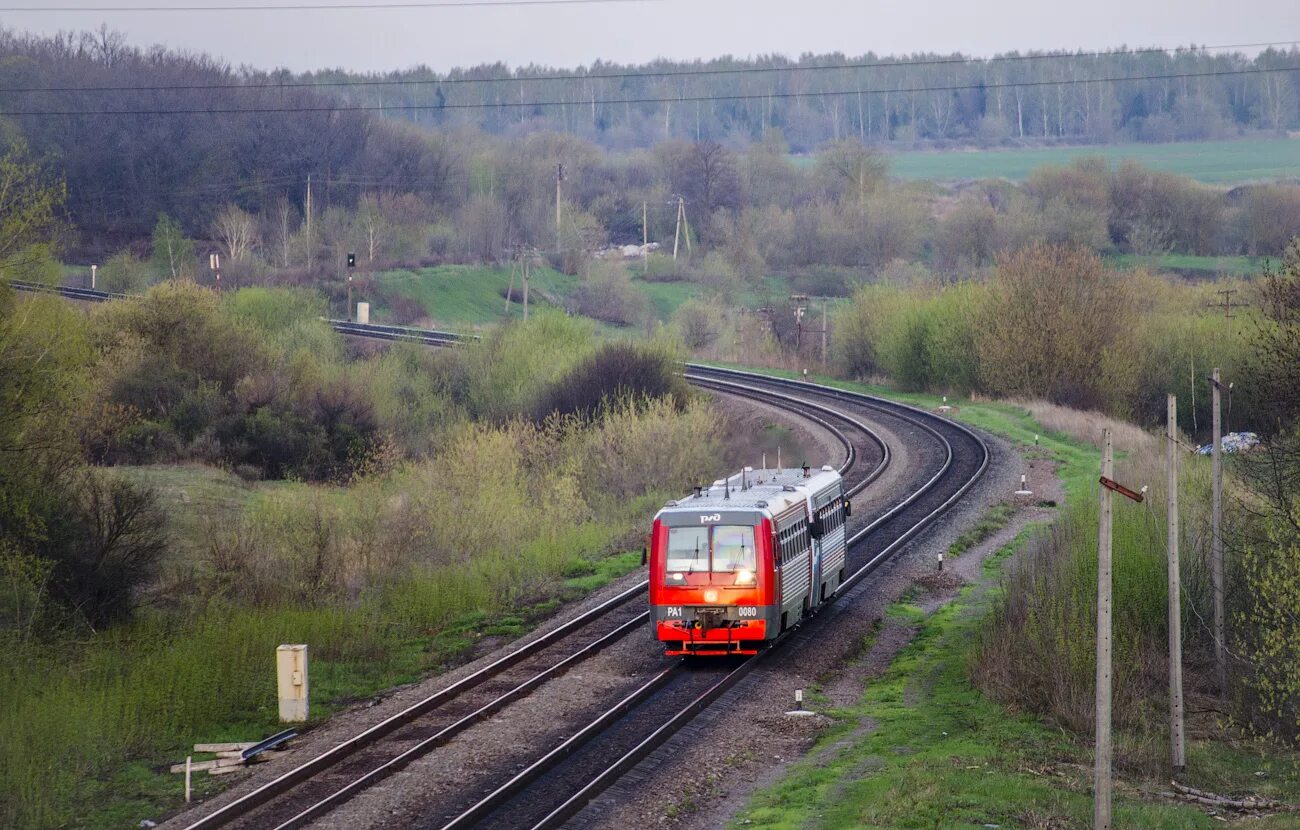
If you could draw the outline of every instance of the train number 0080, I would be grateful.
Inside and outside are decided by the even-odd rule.
[[[738,617],[743,618],[756,618],[758,615],[758,609],[754,606],[738,606],[737,611]]]

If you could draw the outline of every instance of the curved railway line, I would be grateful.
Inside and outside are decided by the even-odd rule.
[[[848,576],[824,609],[785,633],[770,650],[750,658],[703,662],[679,658],[601,709],[563,741],[513,773],[504,772],[489,786],[464,794],[462,803],[430,807],[417,825],[426,828],[551,828],[560,826],[743,679],[771,653],[807,629],[827,624],[838,601],[951,507],[973,486],[989,465],[989,447],[972,429],[929,412],[865,394],[738,370],[686,364],[684,378],[700,388],[761,401],[783,408],[829,432],[845,450],[841,468],[848,497],[858,495],[889,468],[893,456],[889,444],[862,419],[885,424],[923,460],[902,498],[867,521],[860,515],[850,521]],[[643,581],[527,642],[450,685],[190,822],[186,830],[233,826],[289,828],[304,826],[531,693],[646,624],[648,614],[632,601],[645,597],[647,583]],[[448,332],[330,320],[330,325],[342,334],[384,340],[408,340],[434,346],[455,345],[466,338]],[[53,291],[76,301],[103,301],[119,297],[105,292],[11,282],[18,290]]]

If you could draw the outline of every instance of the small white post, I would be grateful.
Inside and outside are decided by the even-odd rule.
[[[1027,496],[1032,495],[1032,491],[1027,487],[1027,475],[1022,474],[1020,478],[1020,489],[1014,492],[1016,496]]]
[[[942,572],[943,570],[944,558],[944,554],[945,553],[941,552],[937,554],[938,571]]]
[[[96,289],[96,285],[97,273],[98,266],[93,264],[90,266],[91,270],[91,286],[90,286],[92,290]]]
[[[192,778],[192,756],[187,756],[185,767],[185,802],[190,804],[192,796],[192,788],[191,784]]]
[[[795,709],[798,711],[803,709],[803,690],[798,688],[795,692]]]

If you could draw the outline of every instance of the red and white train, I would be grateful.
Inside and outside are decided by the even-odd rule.
[[[800,469],[746,470],[665,506],[654,518],[648,553],[651,619],[655,636],[665,644],[668,655],[754,654],[815,609],[840,587],[845,577],[846,538],[845,526],[851,510],[839,472],[828,466],[815,471],[806,466]]]

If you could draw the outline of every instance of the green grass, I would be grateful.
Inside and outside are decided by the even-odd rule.
[[[956,557],[986,540],[1008,523],[1017,509],[1012,505],[1007,503],[1000,503],[990,508],[981,518],[978,523],[965,531],[949,546],[948,553],[950,557]]]
[[[375,275],[376,282],[388,289],[412,298],[421,304],[436,325],[480,327],[502,320],[506,315],[504,292],[510,286],[512,270],[508,267],[445,265],[413,270],[403,269],[381,272]],[[535,267],[530,272],[530,306],[553,304],[569,294],[577,284],[577,278],[565,275],[547,267]],[[511,303],[511,316],[522,316],[522,308],[519,303]],[[515,292],[521,292],[520,274],[514,274]]]
[[[1232,256],[1199,256],[1180,254],[1150,255],[1138,255],[1127,254],[1108,257],[1110,264],[1122,269],[1143,268],[1163,272],[1173,272],[1187,277],[1207,278],[1219,276],[1251,276],[1259,273],[1267,260],[1262,257]]]
[[[870,683],[858,705],[827,712],[836,723],[805,758],[795,763],[779,782],[758,792],[730,826],[738,828],[880,828],[1089,827],[1092,809],[1089,748],[1027,716],[1014,715],[981,695],[966,679],[971,644],[996,592],[969,585],[956,601],[920,622],[913,607],[899,604],[886,615],[900,623],[920,625],[916,638],[898,655],[884,676]],[[1300,795],[1300,769],[1294,755],[1192,741],[1185,781],[1221,792],[1252,792],[1293,801]],[[1218,827],[1219,822],[1194,806],[1144,799],[1121,781],[1114,802],[1114,826],[1177,830]],[[1251,823],[1267,830],[1296,827],[1294,816],[1280,815]],[[1007,555],[1026,540],[1027,532],[986,563],[986,571],[995,575]]]
[[[279,607],[250,610],[214,601],[187,614],[148,611],[141,619],[74,643],[12,649],[0,680],[0,792],[0,826],[127,828],[182,804],[182,777],[166,772],[166,765],[181,761],[195,741],[254,741],[278,729],[272,656],[278,642],[310,643],[312,716],[316,723],[351,703],[460,661],[484,638],[520,636],[560,606],[640,567],[640,550],[594,559],[575,560],[574,550],[592,549],[579,531],[539,552],[537,543],[519,552],[513,567],[540,572],[539,557],[552,556],[565,576],[544,593],[518,604],[482,603],[475,575],[412,578],[386,594],[367,597],[353,605],[311,608]],[[217,790],[226,782],[197,776],[200,794]],[[448,608],[462,610],[446,623],[435,619]]]
[[[1017,181],[1025,178],[1034,168],[1045,165],[1063,165],[1083,156],[1100,156],[1114,163],[1128,158],[1152,169],[1188,176],[1209,183],[1230,183],[1300,176],[1300,140],[1284,138],[1254,138],[1249,139],[1151,144],[1134,144],[1049,148],[899,152],[888,155],[891,174],[906,179],[963,180],[1002,177]]]
[[[506,319],[504,293],[511,283],[511,269],[507,267],[445,265],[431,268],[391,270],[375,274],[375,280],[389,291],[409,297],[421,304],[435,326],[481,328]],[[655,282],[642,279],[639,269],[630,265],[629,272],[633,287],[646,297],[649,313],[656,320],[667,322],[681,305],[689,300],[708,296],[708,289],[691,281]],[[563,304],[581,283],[581,279],[546,268],[536,268],[530,274],[530,306]],[[769,276],[754,285],[747,285],[736,300],[747,306],[766,305],[773,297],[783,299],[791,293],[789,277]],[[374,321],[381,322],[388,309],[386,304],[380,303],[374,310]],[[606,333],[636,333],[635,329],[624,330],[598,323]],[[508,315],[514,319],[522,315],[522,305],[513,302]],[[515,275],[515,292],[520,292],[519,276]]]

